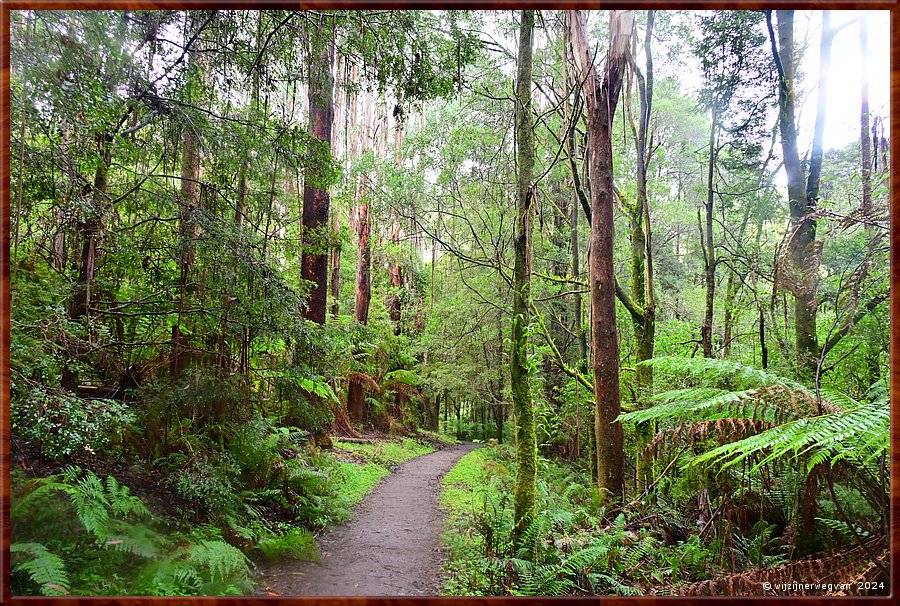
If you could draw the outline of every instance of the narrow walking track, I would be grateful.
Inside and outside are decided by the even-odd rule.
[[[393,473],[384,478],[354,511],[352,520],[347,524],[330,529],[318,540],[322,556],[321,564],[287,561],[275,563],[262,569],[260,577],[261,590],[279,595],[336,596],[362,596],[436,595],[441,556],[439,537],[442,531],[444,514],[437,504],[441,478],[464,455],[478,445],[467,443],[453,446],[405,462]]]

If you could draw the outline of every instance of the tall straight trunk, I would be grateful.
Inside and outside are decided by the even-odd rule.
[[[577,289],[573,296],[573,332],[577,336],[578,348],[578,360],[576,367],[581,369],[586,365],[587,355],[587,339],[584,328],[583,319],[583,301],[581,292]],[[581,280],[581,271],[578,230],[579,218],[581,210],[577,201],[573,199],[571,217],[571,273],[574,279]]]
[[[355,222],[358,244],[355,286],[354,319],[361,324],[367,324],[371,297],[370,269],[371,265],[371,250],[369,241],[370,223],[368,212],[367,194],[364,190],[363,180],[367,177],[361,175],[356,186]],[[348,384],[348,411],[352,420],[362,422],[367,418],[367,410],[362,383],[352,376]],[[371,96],[367,96],[363,120],[357,135],[355,150],[359,155],[366,146],[372,146],[371,124],[373,119]],[[354,110],[356,106],[355,100],[353,104]]]
[[[400,293],[402,286],[402,271],[399,263],[395,260],[390,262],[389,267],[389,274],[392,293],[388,296],[388,306],[389,316],[394,328],[394,334],[399,336],[400,332],[401,306]],[[393,254],[398,254],[399,248],[399,223],[395,217],[391,227],[391,241],[393,245]]]
[[[715,185],[715,169],[717,146],[718,114],[717,108],[713,107],[709,141],[709,154],[707,172],[707,196],[704,204],[705,218],[705,227],[701,232],[704,256],[704,271],[706,291],[704,320],[701,330],[701,345],[704,357],[713,358],[712,338],[714,311],[715,281],[716,266],[715,247],[713,233],[713,220]]]
[[[516,421],[516,451],[517,463],[514,502],[514,541],[517,546],[534,513],[537,453],[534,406],[531,398],[530,379],[527,368],[528,342],[527,331],[530,319],[531,233],[530,208],[532,201],[532,176],[534,164],[534,137],[531,112],[532,58],[534,11],[521,11],[517,65],[515,110],[517,175],[516,180],[516,216],[514,241],[513,314],[511,333],[510,372],[511,390]]]
[[[308,180],[304,184],[302,220],[303,230],[303,251],[301,261],[301,278],[314,283],[304,317],[318,324],[325,324],[328,286],[328,259],[323,242],[328,225],[330,198],[327,188],[316,186]],[[334,42],[326,27],[327,16],[320,14],[318,28],[314,35],[313,48],[310,58],[310,72],[308,90],[309,118],[309,130],[311,135],[327,146],[331,140],[333,121],[333,82]]]
[[[368,210],[368,193],[364,191],[363,180],[369,178],[361,175],[361,179],[357,186],[357,227],[358,245],[355,298],[355,319],[362,324],[367,324],[371,295],[370,269],[371,265],[371,249],[369,241],[370,231],[370,220]],[[370,94],[366,99],[363,127],[365,131],[365,145],[374,147],[374,125],[373,100]]]
[[[197,231],[196,214],[199,204],[200,152],[200,142],[199,133],[193,131],[190,125],[185,125],[182,142],[181,182],[179,206],[179,235],[181,242],[178,308],[177,322],[172,328],[172,356],[170,362],[170,373],[174,376],[180,374],[182,367],[180,355],[182,337],[181,330],[186,299],[191,289],[189,284],[196,262],[196,245]],[[199,63],[192,57],[189,61],[199,68]]]
[[[388,305],[389,316],[394,326],[394,335],[400,335],[401,303],[400,292],[402,285],[402,272],[400,262],[394,258],[389,265],[389,272],[391,288],[391,293],[388,298]],[[401,106],[397,106],[394,111],[396,121],[394,145],[394,158],[395,164],[398,168],[402,167],[401,149],[403,140],[403,115]],[[391,227],[391,241],[393,245],[393,255],[399,255],[400,228],[398,218],[394,216]]]
[[[823,142],[827,104],[827,76],[830,63],[831,46],[834,33],[830,28],[830,11],[823,11],[823,17],[819,64],[819,87],[813,139],[809,162],[809,172],[805,180],[797,146],[797,129],[795,119],[795,92],[792,85],[796,72],[793,59],[793,10],[778,10],[778,41],[777,46],[771,20],[771,11],[767,13],[767,23],[778,75],[779,97],[779,126],[781,134],[785,170],[787,174],[791,232],[788,249],[795,300],[794,311],[796,364],[800,377],[809,380],[816,378],[819,354],[816,326],[818,274],[821,248],[816,239],[816,209],[824,151]],[[814,529],[818,503],[813,497],[801,500],[797,514],[800,529]],[[818,549],[817,535],[797,533],[796,546],[803,555]],[[815,491],[808,485],[806,491]]]
[[[636,154],[636,194],[634,204],[628,208],[631,228],[631,290],[633,305],[636,309],[631,314],[635,338],[635,360],[634,391],[637,402],[643,404],[652,392],[653,378],[653,367],[641,363],[653,357],[655,336],[655,299],[653,289],[653,270],[651,246],[652,232],[650,222],[648,190],[647,184],[650,161],[650,117],[652,108],[654,77],[651,44],[656,11],[648,11],[644,45],[646,74],[642,75],[639,70],[635,69],[640,101],[640,115],[637,128],[632,124],[633,138]],[[647,451],[647,446],[652,438],[653,428],[652,423],[642,423],[636,429],[636,488],[640,490],[650,485],[653,473],[653,459]]]
[[[338,53],[336,60],[335,77],[334,116],[337,127],[332,129],[331,144],[334,156],[342,160],[346,159],[347,153],[346,143],[348,130],[346,95],[341,92],[346,88],[345,67],[345,60],[343,55]],[[340,311],[339,299],[340,295],[340,260],[342,245],[340,236],[341,230],[339,212],[335,209],[332,213],[332,227],[334,242],[330,257],[330,272],[331,314],[333,319],[337,319]]]
[[[799,376],[808,379],[814,378],[819,354],[819,348],[816,329],[818,274],[820,262],[820,246],[816,240],[817,221],[815,217],[823,155],[823,141],[827,103],[826,89],[833,33],[830,27],[830,13],[824,10],[819,65],[819,88],[812,148],[809,163],[809,173],[806,177],[799,157],[795,116],[796,94],[792,84],[795,79],[793,27],[794,12],[790,10],[778,10],[777,44],[771,21],[771,11],[767,12],[767,24],[778,75],[779,101],[779,124],[787,183],[790,214],[788,252],[792,275],[786,279],[795,297],[794,314],[796,361]]]
[[[653,269],[651,247],[651,231],[647,186],[650,157],[650,141],[648,143],[653,96],[654,76],[651,43],[656,11],[648,11],[644,46],[646,65],[646,75],[637,74],[640,102],[640,118],[634,142],[637,156],[636,201],[631,209],[631,277],[632,299],[640,314],[631,316],[635,334],[636,356],[635,389],[639,401],[645,398],[652,392],[653,368],[640,363],[653,357],[655,333],[655,299],[653,289]]]
[[[370,223],[367,200],[365,196],[360,199],[358,210],[358,236],[359,240],[358,247],[356,281],[355,312],[355,319],[363,325],[367,324],[371,297],[371,281],[370,277],[371,259],[371,249],[369,241],[370,229]]]
[[[870,126],[868,80],[867,71],[868,37],[867,17],[863,15],[860,21],[860,53],[862,58],[861,73],[861,99],[860,122],[860,166],[862,186],[862,208],[864,216],[868,217],[872,210],[872,190],[871,179],[872,157],[872,146]],[[871,236],[873,227],[867,222],[867,233]]]
[[[341,246],[339,241],[341,229],[340,222],[340,217],[336,212],[333,216],[333,230],[338,243],[333,249],[331,253],[331,294],[332,298],[331,313],[333,318],[337,320],[339,313],[340,283],[340,262]]]
[[[593,54],[588,43],[584,17],[581,11],[566,11],[567,30],[584,87],[587,115],[591,209],[591,229],[589,259],[589,285],[591,301],[591,343],[594,380],[596,451],[599,490],[603,499],[614,506],[622,500],[624,486],[624,469],[623,432],[621,423],[616,420],[620,413],[619,346],[616,326],[615,283],[613,259],[614,244],[612,126],[634,26],[634,11],[610,11],[608,55],[604,75],[598,75],[591,62]]]

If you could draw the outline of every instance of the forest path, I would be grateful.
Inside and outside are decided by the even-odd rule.
[[[319,564],[306,562],[284,561],[261,567],[260,590],[280,595],[325,596],[370,596],[435,595],[442,556],[439,539],[445,514],[437,505],[441,479],[461,457],[479,445],[471,443],[462,443],[412,459],[402,464],[375,487],[354,510],[352,520],[344,525],[329,528],[318,540],[323,561]]]

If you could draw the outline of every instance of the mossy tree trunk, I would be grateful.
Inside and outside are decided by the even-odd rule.
[[[532,58],[534,11],[521,11],[516,88],[515,115],[517,175],[513,289],[514,293],[510,364],[511,389],[516,421],[516,442],[517,464],[514,503],[514,540],[517,545],[533,515],[535,500],[535,485],[537,460],[536,449],[535,415],[530,390],[530,379],[527,364],[527,328],[530,322],[531,229],[530,210],[532,199],[532,175],[534,163],[534,141],[531,112]]]

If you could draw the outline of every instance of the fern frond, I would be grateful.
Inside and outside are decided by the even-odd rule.
[[[186,555],[186,560],[198,568],[209,570],[210,581],[225,581],[235,576],[245,576],[250,562],[242,552],[235,547],[222,541],[206,541],[190,546]]]
[[[675,588],[678,595],[687,596],[712,595],[746,596],[765,595],[764,583],[774,585],[781,583],[795,584],[792,594],[798,595],[823,594],[821,587],[806,588],[807,582],[813,586],[830,583],[833,585],[847,583],[858,576],[859,571],[868,567],[871,563],[862,547],[856,547],[840,549],[829,553],[768,568],[755,568],[738,573],[685,585]],[[885,559],[886,552],[874,551],[881,554],[878,559]],[[870,551],[876,542],[870,540]]]
[[[709,464],[720,465],[725,468],[735,465],[754,455],[761,455],[753,470],[775,459],[808,456],[811,462],[818,463],[844,459],[862,464],[885,453],[889,448],[890,407],[883,401],[860,406],[854,410],[837,412],[817,417],[800,419],[779,425],[758,434],[714,449],[697,457],[691,464]]]
[[[365,373],[356,371],[349,371],[347,375],[348,380],[357,382],[362,385],[369,391],[376,394],[380,393],[380,387],[373,377]]]
[[[31,580],[39,586],[42,596],[58,596],[67,595],[69,582],[64,564],[60,557],[48,550],[42,543],[12,543],[9,549],[11,554],[20,554],[12,557],[12,570],[28,574]]]
[[[748,436],[757,434],[762,431],[776,426],[774,422],[749,418],[735,418],[729,417],[688,423],[658,432],[647,446],[647,452],[655,454],[664,446],[669,446],[676,441],[681,441],[691,444],[704,440],[710,437],[715,437],[720,445],[728,442],[732,442]]]
[[[120,523],[118,529],[110,531],[109,537],[103,544],[114,550],[123,552],[149,559],[159,554],[163,540],[159,534],[143,524],[136,524]]]

